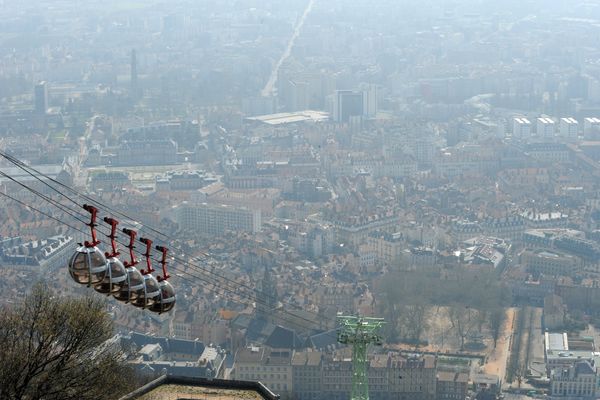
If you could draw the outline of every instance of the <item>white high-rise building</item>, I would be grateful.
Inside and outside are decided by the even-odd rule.
[[[600,101],[600,83],[597,79],[589,77],[588,82],[588,99],[592,102],[596,102]]]
[[[531,137],[531,122],[527,118],[523,117],[515,117],[513,120],[513,137],[519,139],[527,139]]]
[[[364,93],[363,98],[363,112],[367,118],[372,118],[376,116],[378,108],[378,90],[377,85],[373,84],[368,84],[363,90]]]
[[[565,118],[560,118],[560,137],[565,138],[571,140],[576,140],[578,136],[579,126],[578,121],[570,117]]]
[[[193,230],[203,234],[212,235],[220,235],[228,231],[244,231],[254,233],[259,232],[262,226],[261,215],[261,211],[238,207],[234,207],[226,205],[201,203],[202,204],[191,204],[183,203],[176,211],[177,221],[181,229],[188,230]]]
[[[592,118],[584,118],[584,138],[587,140],[594,140],[600,138],[600,118],[590,117]]]
[[[541,117],[537,119],[537,134],[538,138],[547,138],[545,139],[553,138],[555,134],[555,122],[551,118],[545,117]]]

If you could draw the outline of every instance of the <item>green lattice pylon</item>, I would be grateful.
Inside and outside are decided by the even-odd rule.
[[[352,385],[351,400],[368,400],[369,398],[367,369],[368,371],[367,345],[372,344],[381,345],[382,339],[378,331],[385,323],[382,318],[371,318],[351,316],[338,316],[339,329],[338,332],[338,342],[352,346],[352,361],[353,365],[352,376]]]

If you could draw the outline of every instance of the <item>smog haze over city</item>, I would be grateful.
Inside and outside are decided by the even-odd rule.
[[[0,0],[0,289],[0,341],[0,399],[115,399],[132,392],[128,399],[212,398],[401,400],[600,399],[600,221],[600,2],[592,0],[102,0]]]

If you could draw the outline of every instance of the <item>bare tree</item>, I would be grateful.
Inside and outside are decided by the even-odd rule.
[[[414,304],[410,304],[405,307],[404,320],[405,329],[409,332],[410,339],[414,341],[417,347],[418,347],[422,334],[428,328],[429,306],[423,302],[419,301]]]
[[[104,302],[98,298],[89,297],[73,299],[60,298],[41,285],[36,285],[32,293],[26,297],[22,303],[11,309],[2,310],[0,317],[0,384],[0,398],[10,400],[26,399],[30,400],[113,399],[131,389],[133,372],[123,361],[121,353],[107,342],[113,334],[112,323],[105,311]]]
[[[464,350],[465,341],[474,331],[477,325],[477,315],[478,311],[461,305],[456,305],[448,308],[448,315],[453,329],[460,341],[460,351]]]
[[[495,307],[490,313],[490,327],[492,335],[494,342],[494,348],[496,348],[498,339],[499,339],[502,332],[502,326],[505,320],[506,315],[505,310],[501,307]]]

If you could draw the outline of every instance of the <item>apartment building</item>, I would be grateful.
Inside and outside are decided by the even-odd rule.
[[[560,136],[571,141],[577,140],[579,132],[579,125],[578,121],[571,117],[560,118]]]
[[[340,243],[344,243],[355,246],[368,240],[369,234],[375,231],[389,231],[398,225],[400,221],[400,217],[391,212],[388,213],[380,215],[373,215],[359,219],[355,218],[351,220],[337,221],[332,221],[332,223],[335,227],[337,239]]]
[[[545,275],[558,276],[573,276],[582,271],[583,265],[582,260],[577,257],[557,251],[543,250],[526,250],[521,253],[521,264],[525,265],[529,272],[536,273],[540,273]]]
[[[251,346],[237,350],[231,379],[244,380],[259,380],[285,399],[310,400],[345,400],[350,397],[352,386],[352,360],[348,348],[331,353],[325,353],[318,351],[294,351],[286,349],[274,349],[266,346],[260,347]],[[443,382],[442,391],[438,390],[440,375],[437,371],[437,361],[435,356],[397,353],[371,354],[368,363],[369,395],[372,400],[431,400],[440,399],[463,400],[466,393],[468,376],[460,373],[444,382],[446,375],[442,373],[441,378]]]
[[[531,128],[532,124],[527,118],[523,117],[515,117],[513,120],[513,137],[520,139],[529,139],[531,136]]]
[[[395,233],[390,233],[383,231],[377,231],[369,233],[369,241],[372,245],[375,251],[377,261],[390,265],[396,265],[402,260],[403,251],[406,247],[406,239],[403,233],[399,232]]]
[[[563,368],[556,368],[552,370],[550,374],[551,390],[551,399],[586,400],[591,400],[596,398],[598,384],[598,380],[596,367],[593,361],[584,360],[574,363],[576,364]]]
[[[244,348],[238,350],[235,356],[234,366],[231,375],[231,379],[249,381],[247,380],[260,381],[276,393],[280,394],[282,399],[291,399],[293,385],[292,362],[292,350],[286,349],[272,349],[268,347],[258,347],[252,346]]]
[[[174,316],[170,321],[169,330],[170,335],[177,338],[190,340],[194,339],[192,336],[192,331],[194,320],[194,313],[189,311],[181,310],[177,310]]]
[[[62,235],[57,235],[41,240],[26,242],[20,237],[6,238],[0,239],[0,261],[5,266],[9,266],[16,269],[24,270],[49,272],[54,271],[64,266],[65,261],[71,254],[75,240],[73,237]]]
[[[220,235],[228,231],[243,231],[255,233],[260,231],[262,223],[260,210],[251,210],[246,208],[223,205],[202,203],[198,204],[184,203],[176,209],[176,219],[181,229],[195,231],[202,234],[211,235]]]
[[[555,121],[550,118],[545,117],[537,118],[537,134],[538,138],[549,139],[554,137],[555,133]]]
[[[381,357],[378,365],[371,363],[371,370],[374,376],[381,375],[383,376],[382,386],[374,390],[374,398],[382,400],[403,399],[410,400],[414,399],[419,400],[429,400],[435,398],[437,385],[436,370],[437,372],[435,356],[418,356],[416,355],[406,356],[398,354],[388,354]]]
[[[322,364],[323,354],[320,352],[296,352],[292,359],[293,381],[293,391],[295,400],[316,400],[321,398],[321,390],[323,382],[323,378],[321,373],[322,369]]]
[[[369,361],[369,397],[374,400],[434,400],[436,395],[436,361],[434,356],[407,356],[395,353],[391,354],[378,354],[371,357]],[[347,399],[350,395],[352,384],[352,363],[350,358],[338,358],[332,357],[324,359],[322,374],[323,378],[322,393],[320,399]]]
[[[439,371],[437,377],[436,400],[464,400],[466,397],[468,385],[468,374],[466,373],[443,371]]]

